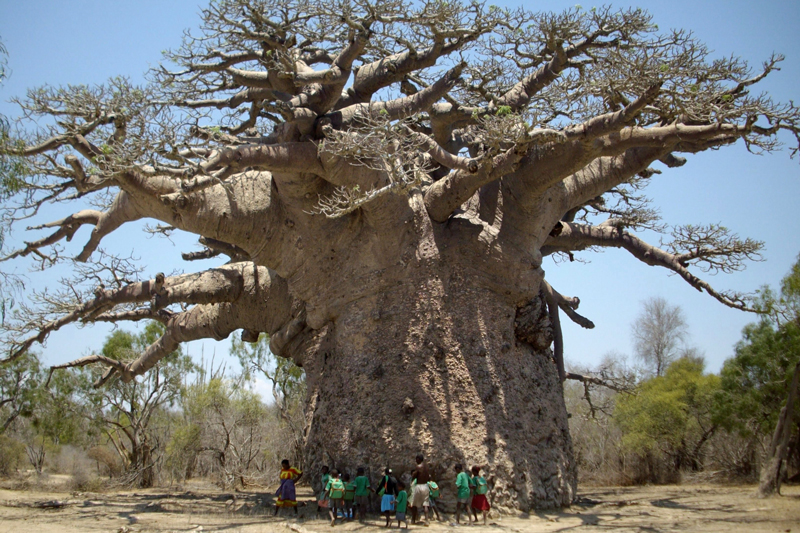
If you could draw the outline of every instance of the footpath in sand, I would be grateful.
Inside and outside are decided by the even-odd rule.
[[[200,484],[178,492],[161,489],[96,493],[78,493],[0,490],[0,533],[93,532],[144,533],[216,531],[230,533],[278,532],[313,533],[333,531],[377,532],[384,531],[382,520],[372,513],[365,523],[338,521],[333,529],[327,520],[317,517],[314,503],[301,507],[299,516],[272,517],[272,494],[265,492],[222,492]],[[410,529],[429,531],[511,532],[518,533],[591,531],[638,532],[793,532],[800,533],[800,486],[784,486],[782,496],[762,500],[752,497],[755,486],[684,485],[670,486],[582,488],[580,502],[566,510],[490,518],[487,524],[454,526],[452,514],[425,527],[411,525]],[[306,486],[299,491],[300,501],[312,501],[312,496]]]

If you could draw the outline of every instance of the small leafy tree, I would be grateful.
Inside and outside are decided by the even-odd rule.
[[[787,396],[787,384],[790,380],[794,361],[791,345],[800,342],[800,338],[788,331],[779,332],[769,320],[763,320],[747,325],[742,332],[742,338],[735,347],[734,355],[725,362],[721,370],[721,389],[716,408],[718,421],[728,430],[756,443],[767,437],[772,431],[777,423],[781,407]]]
[[[703,373],[704,363],[698,358],[683,357],[670,365],[663,376],[656,376],[641,383],[634,395],[620,397],[616,405],[614,415],[623,432],[623,443],[626,448],[648,458],[649,475],[652,479],[657,477],[654,461],[659,455],[669,459],[669,469],[674,472],[683,469],[699,470],[702,466],[704,449],[717,427],[712,417],[714,396],[719,387],[719,376]]]
[[[30,416],[34,407],[37,397],[37,382],[40,376],[41,368],[38,359],[34,354],[26,353],[18,359],[4,368],[0,375],[0,434],[4,434],[19,416]]]
[[[761,469],[759,495],[766,496],[780,491],[780,471],[784,460],[789,457],[789,436],[796,433],[800,423],[800,410],[796,405],[797,383],[800,372],[800,259],[793,266],[789,274],[782,281],[779,295],[767,286],[761,289],[759,307],[763,313],[761,321],[744,327],[742,340],[736,346],[734,356],[726,361],[721,372],[721,391],[717,403],[717,418],[723,426],[748,440],[754,453],[763,441],[767,442]],[[794,443],[795,454],[800,453],[800,441]]]
[[[25,175],[25,167],[23,159],[10,153],[17,142],[11,139],[9,132],[9,122],[6,116],[0,114],[0,201],[4,202],[19,191],[23,183],[21,176]],[[20,287],[20,278],[10,272],[0,271],[0,327],[4,324],[7,312],[14,306],[14,291]],[[4,45],[0,40],[0,87],[10,73],[7,67],[7,51]],[[0,226],[0,256],[2,256],[8,225],[8,221],[1,221]]]
[[[46,375],[37,356],[31,353],[27,353],[6,367],[5,372],[0,373],[0,435],[6,434],[9,442],[22,443],[30,464],[38,473],[42,473],[46,459],[51,451],[56,451],[61,444],[74,444],[82,442],[87,434],[85,425],[78,414],[74,396],[76,376],[60,375],[50,382],[47,387],[43,387]]]
[[[800,418],[796,404],[800,377],[800,256],[781,284],[780,293],[776,294],[768,287],[762,288],[759,307],[764,315],[760,324],[749,330],[757,333],[748,344],[740,345],[742,357],[735,357],[727,372],[732,383],[728,390],[734,398],[740,390],[745,390],[744,403],[752,405],[751,411],[759,409],[753,402],[769,403],[773,413],[780,413],[777,417],[764,417],[775,425],[768,444],[760,475],[758,495],[764,497],[780,491],[781,469],[789,454],[790,435],[795,434]],[[735,390],[737,379],[753,386]],[[800,443],[796,442],[794,446],[796,452],[800,447]]]
[[[156,426],[165,408],[174,405],[180,398],[184,376],[195,368],[190,357],[179,350],[175,350],[155,365],[152,370],[140,380],[124,381],[118,379],[99,389],[89,384],[92,380],[102,382],[101,369],[93,368],[84,373],[81,393],[84,401],[89,408],[91,419],[99,426],[122,460],[125,472],[124,483],[144,487],[152,486],[156,478],[156,466],[163,451],[164,439],[157,430]],[[138,334],[117,330],[108,337],[102,349],[102,356],[110,360],[124,362],[137,358],[145,348],[157,340],[163,333],[163,325],[152,321]]]

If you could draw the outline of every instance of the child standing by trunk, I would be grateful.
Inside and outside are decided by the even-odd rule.
[[[321,485],[322,489],[318,496],[317,504],[317,517],[323,508],[324,509],[329,508],[329,502],[326,493],[326,488],[331,477],[329,473],[329,469],[327,465],[324,465],[321,470],[322,477],[321,478]]]
[[[408,501],[408,495],[405,489],[405,483],[402,481],[398,481],[397,484],[398,490],[398,494],[394,502],[396,506],[396,512],[395,517],[398,522],[398,528],[400,528],[401,521],[405,523],[405,528],[408,529],[408,523],[406,517],[406,513]],[[388,528],[388,521],[387,526]]]
[[[461,464],[456,464],[454,468],[457,475],[456,479],[457,497],[456,519],[456,523],[460,524],[461,509],[467,510],[468,523],[472,521],[467,504],[470,494],[470,481],[468,475],[464,472]]]
[[[436,521],[441,521],[436,503],[436,501],[440,495],[440,490],[438,484],[432,480],[428,482],[429,490],[429,504],[430,508],[436,516]]]
[[[326,492],[330,502],[329,514],[331,518],[331,526],[334,526],[338,510],[342,510],[344,513],[344,500],[345,488],[344,484],[340,478],[338,472],[335,468],[331,473],[331,477],[326,487]]]
[[[359,520],[362,521],[366,519],[366,513],[369,497],[369,492],[375,492],[370,485],[369,478],[365,474],[364,467],[359,467],[357,470],[357,476],[354,482],[356,487],[355,496],[355,501],[358,508]]]
[[[345,489],[344,498],[344,514],[346,519],[352,519],[354,511],[354,503],[356,487],[355,483],[351,482],[349,473],[345,473],[342,477]]]
[[[473,482],[475,487],[471,505],[475,520],[477,523],[477,512],[481,511],[483,515],[483,522],[486,526],[488,511],[491,509],[486,495],[488,492],[488,486],[487,481],[484,477],[480,476],[480,466],[472,466]]]

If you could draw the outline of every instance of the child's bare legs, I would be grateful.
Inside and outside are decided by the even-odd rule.
[[[435,505],[431,505],[431,509],[435,515],[437,521],[441,521],[436,505],[434,504]]]
[[[486,525],[487,521],[488,512],[485,510],[483,510],[483,524]]]
[[[456,516],[456,523],[459,524],[460,524],[461,509],[464,504],[460,502],[457,503]]]
[[[386,511],[385,513],[386,521],[385,527],[387,527],[387,529],[390,525],[391,516],[391,512],[390,511]]]
[[[337,510],[335,506],[331,505],[329,509],[329,515],[331,519],[331,526],[335,526],[336,510]]]

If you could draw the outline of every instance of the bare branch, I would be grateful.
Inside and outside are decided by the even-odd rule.
[[[35,342],[43,343],[49,334],[68,324],[78,321],[91,321],[119,305],[142,303],[150,303],[151,307],[156,310],[176,303],[191,304],[206,304],[235,301],[248,291],[256,291],[260,294],[268,290],[275,275],[263,267],[253,267],[252,263],[236,263],[198,273],[171,277],[158,276],[150,281],[127,284],[118,289],[97,288],[93,299],[74,306],[57,319],[45,323],[28,325],[27,330],[35,329],[37,333],[23,340],[15,340],[12,344],[9,354],[1,363],[10,361],[20,356]]]
[[[756,312],[749,304],[747,298],[740,294],[716,291],[706,282],[696,277],[679,261],[679,257],[654,246],[648,244],[637,237],[612,225],[589,226],[570,223],[562,223],[561,233],[556,237],[550,237],[545,244],[543,253],[550,253],[563,250],[575,251],[594,246],[623,248],[641,261],[652,266],[660,266],[668,269],[676,273],[688,283],[699,291],[704,291],[725,305],[733,308],[752,312]],[[708,250],[709,254],[717,255],[720,260],[724,260],[727,252],[721,249],[714,252]]]

